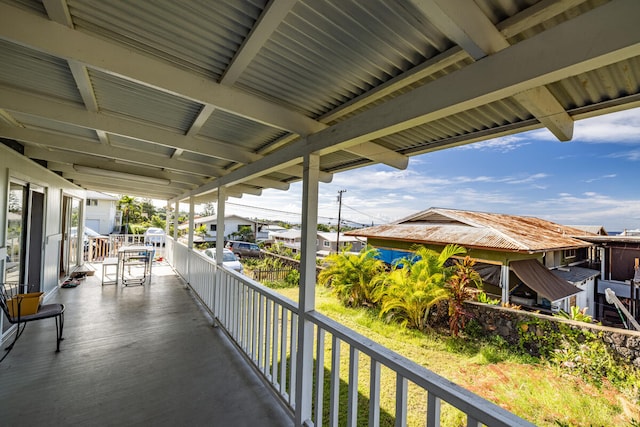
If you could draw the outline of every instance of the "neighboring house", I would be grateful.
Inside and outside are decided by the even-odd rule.
[[[614,323],[620,323],[619,313],[606,300],[605,291],[608,287],[620,298],[627,308],[636,319],[640,319],[640,271],[638,267],[640,263],[640,234],[628,233],[613,236],[603,235],[581,237],[583,239],[596,245],[590,262],[600,266],[601,277],[598,281],[596,299],[598,310],[595,316],[599,319],[616,319]]]
[[[440,252],[446,244],[457,244],[466,248],[469,255],[478,262],[477,269],[483,278],[485,291],[491,294],[500,295],[504,303],[515,297],[520,303],[542,311],[570,310],[570,306],[595,298],[594,283],[589,282],[590,289],[582,290],[548,270],[561,267],[566,270],[587,262],[589,250],[593,244],[572,236],[591,235],[587,232],[533,217],[529,217],[438,208],[431,208],[393,223],[347,232],[352,236],[367,238],[369,244],[379,250],[384,261],[390,263],[411,253],[416,245],[422,245]],[[580,293],[587,293],[590,297],[583,297]]]
[[[232,240],[229,236],[240,231],[244,228],[249,228],[255,237],[258,227],[258,223],[249,219],[235,215],[229,215],[224,217],[224,236],[225,240]],[[211,216],[199,217],[194,218],[194,229],[196,230],[200,227],[205,225],[206,233],[204,236],[194,236],[194,241],[215,241],[218,226],[216,214]],[[184,223],[178,226],[179,230],[186,230],[190,227],[188,223]]]
[[[337,232],[317,232],[316,249],[317,256],[326,256],[332,252],[336,252],[339,243],[340,251],[346,247],[350,247],[352,252],[357,253],[366,246],[366,239],[347,235],[340,233],[339,239]],[[270,234],[270,238],[277,242],[281,243],[286,247],[292,249],[294,254],[300,251],[301,234],[300,230],[291,229]]]
[[[111,233],[115,230],[116,226],[117,197],[95,191],[87,191],[85,205],[85,226],[101,234],[107,235]]]

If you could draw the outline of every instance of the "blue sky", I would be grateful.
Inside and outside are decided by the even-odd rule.
[[[575,122],[573,141],[561,143],[545,129],[538,130],[412,157],[406,170],[398,170],[381,165],[372,166],[335,174],[332,183],[320,183],[319,222],[336,222],[338,211],[337,195],[339,190],[347,190],[343,195],[342,218],[365,224],[390,222],[431,207],[439,207],[532,216],[570,225],[602,225],[609,231],[640,228],[640,108]],[[288,191],[268,190],[261,196],[247,196],[228,199],[227,213],[253,217],[299,222],[301,207],[301,184],[295,182]]]

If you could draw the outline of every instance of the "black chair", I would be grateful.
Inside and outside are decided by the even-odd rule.
[[[0,289],[0,306],[6,317],[11,324],[16,324],[17,326],[13,342],[5,348],[6,353],[0,360],[1,363],[13,348],[18,339],[21,335],[29,322],[55,317],[56,325],[57,340],[56,347],[56,352],[60,352],[60,343],[63,339],[62,336],[64,321],[64,315],[65,305],[56,303],[40,305],[36,313],[23,315],[21,313],[21,304],[25,299],[17,295],[28,293],[28,285],[15,283],[3,283]]]

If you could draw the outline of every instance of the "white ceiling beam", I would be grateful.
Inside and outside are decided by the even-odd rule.
[[[189,129],[186,134],[188,136],[194,136],[199,133],[201,129],[215,110],[215,107],[211,105],[204,105],[200,112],[194,121]]]
[[[359,156],[368,158],[374,161],[399,169],[403,170],[407,168],[409,161],[408,157],[392,150],[387,149],[378,144],[368,142],[368,143],[357,144],[344,149],[346,151]]]
[[[98,191],[108,193],[124,194],[129,196],[165,200],[176,198],[176,193],[167,189],[147,188],[142,186],[112,185],[105,185],[101,183],[95,183],[91,182],[79,183],[73,183],[89,190]]]
[[[93,143],[77,138],[73,138],[50,134],[40,131],[26,130],[18,132],[14,129],[0,128],[0,134],[8,138],[43,145],[57,149],[89,156],[98,156],[108,159],[119,159],[143,165],[205,176],[217,176],[216,172],[222,173],[218,168],[197,163],[176,159],[170,159],[163,156],[140,152]],[[75,163],[72,158],[68,160],[63,159],[58,161],[69,163]],[[54,152],[45,149],[38,152]]]
[[[65,0],[43,0],[43,4],[48,15],[51,20],[58,23],[66,26],[73,29],[73,24],[72,19]]]
[[[257,177],[246,181],[245,183],[249,185],[253,185],[259,187],[267,188],[271,188],[285,191],[289,190],[290,186],[288,183],[262,177]]]
[[[242,176],[248,176],[276,168],[279,163],[290,165],[290,161],[298,160],[305,154],[345,145],[354,145],[430,122],[458,112],[474,108],[541,86],[635,56],[640,55],[640,28],[635,17],[640,16],[640,2],[633,0],[619,0],[599,7],[575,18],[454,72],[333,126],[323,131],[300,140],[260,160],[245,166],[213,181],[214,186],[238,180]]]
[[[193,175],[189,175],[147,167],[141,167],[141,165],[128,165],[115,162],[96,162],[90,165],[82,165],[84,166],[104,168],[108,165],[108,170],[122,173],[143,175],[148,177],[169,180],[173,184],[181,184],[185,186],[184,188],[194,188],[204,184],[205,180],[197,177]],[[48,169],[55,171],[72,174],[77,173],[72,164],[49,161],[47,164]]]
[[[91,35],[65,27],[6,3],[0,3],[0,38],[66,59],[79,62],[89,67],[204,104],[211,105],[229,112],[281,129],[302,135],[307,135],[323,128],[318,122],[304,115],[240,90],[216,83],[201,76],[135,51],[123,45],[119,45]]]
[[[233,85],[258,53],[297,2],[297,0],[273,0],[268,3],[247,37],[236,53],[229,66],[222,77],[221,83],[227,85]]]
[[[474,2],[467,0],[414,0],[414,4],[420,8],[441,31],[465,49],[473,59],[478,60],[507,48],[511,45],[506,38]],[[519,93],[516,99],[561,141],[570,141],[573,134],[573,120],[546,87],[542,87]],[[447,18],[442,18],[443,14]]]
[[[107,114],[91,112],[73,105],[40,97],[31,93],[0,85],[0,108],[16,111],[84,128],[95,129],[114,134],[155,144],[181,149],[208,156],[241,163],[249,163],[263,156],[240,149],[237,145],[224,142],[201,138],[196,138],[178,134],[147,124],[133,121]]]
[[[291,165],[275,169],[274,172],[282,172],[282,173],[294,176],[301,178],[303,177],[303,167],[300,163]],[[319,177],[319,182],[330,183],[333,178],[333,174],[321,171],[320,170]]]
[[[496,26],[505,37],[509,38],[565,12],[587,1],[588,0],[542,0],[518,13],[500,22]]]
[[[129,186],[141,188],[147,188],[159,191],[165,190],[168,192],[172,192],[177,195],[192,188],[184,184],[177,183],[163,184],[157,183],[143,182],[132,179],[128,179],[117,177],[102,177],[95,175],[88,174],[80,172],[63,172],[63,177],[76,183],[82,183],[103,184],[105,183],[117,185],[124,187]]]

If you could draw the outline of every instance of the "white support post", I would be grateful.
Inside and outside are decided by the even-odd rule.
[[[187,244],[188,248],[187,263],[187,283],[191,283],[191,253],[193,249],[194,225],[195,197],[191,196],[189,199],[189,223],[188,240]]]
[[[221,266],[223,262],[224,235],[225,227],[225,223],[224,219],[225,215],[225,210],[226,188],[222,186],[218,188],[217,210],[216,231],[216,264]]]
[[[316,248],[318,209],[319,154],[307,154],[304,158],[301,248],[301,268],[299,292],[298,335],[298,344],[296,356],[297,362],[295,404],[295,426],[301,426],[311,423],[313,372],[313,338],[314,327],[313,323],[307,320],[307,314],[315,309],[316,265]]]
[[[169,200],[167,200],[166,207],[166,215],[165,228],[165,232],[166,236],[170,236],[170,224],[172,220],[171,211],[171,204]]]
[[[179,206],[179,202],[176,201],[174,204],[174,209],[173,222],[174,226],[173,235],[174,241],[178,242],[177,241],[178,235],[178,226]]]
[[[501,276],[502,298],[502,303],[506,305],[509,301],[509,276],[510,270],[508,265],[501,265]]]

